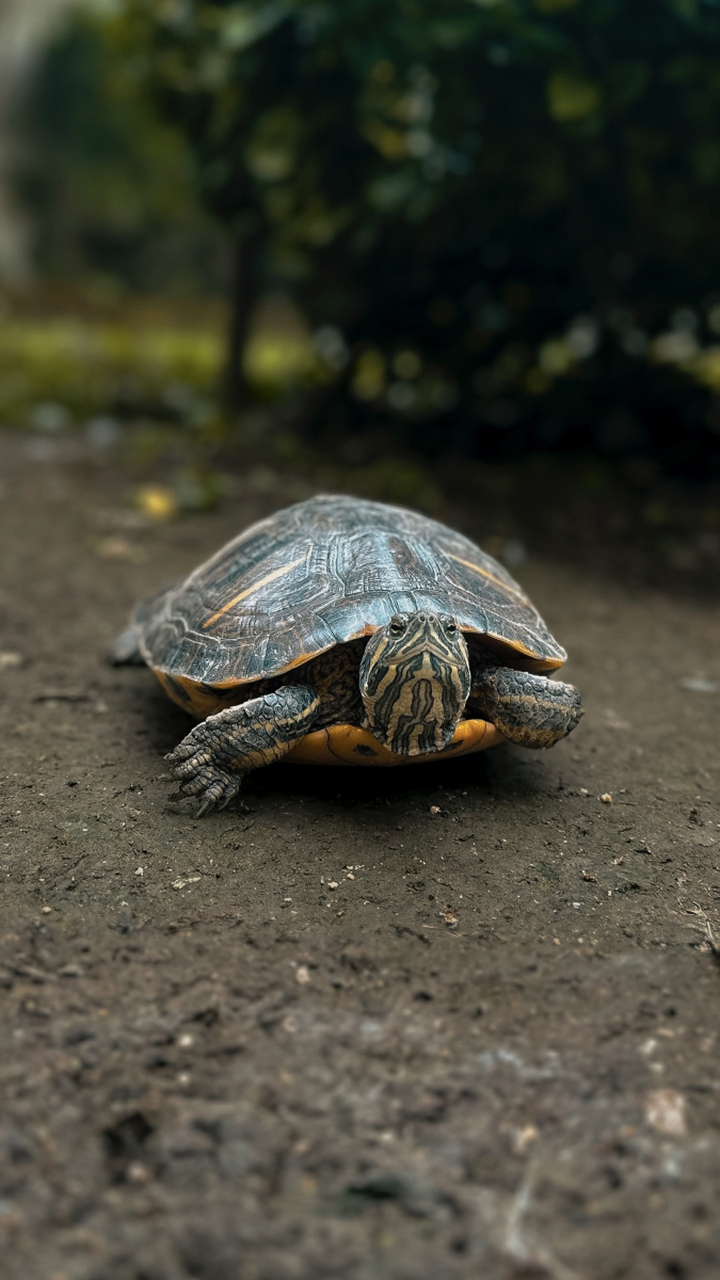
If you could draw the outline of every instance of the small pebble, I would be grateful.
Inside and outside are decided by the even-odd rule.
[[[299,984],[308,984],[310,980],[310,974],[307,965],[299,965],[296,971],[296,979]]]
[[[52,908],[48,906],[43,906],[41,909],[41,913],[44,914],[48,914],[52,912]]]
[[[607,792],[601,795],[600,798],[601,802],[605,804],[611,804],[613,800],[612,794]]]
[[[512,1145],[516,1154],[522,1155],[532,1143],[536,1141],[539,1136],[539,1130],[535,1124],[530,1123],[526,1125],[521,1129],[515,1131],[513,1136]]]
[[[111,536],[103,539],[97,544],[96,551],[99,557],[110,560],[123,560],[138,563],[142,562],[145,557],[141,549],[134,546],[125,539],[119,537]]]
[[[2,651],[0,654],[0,670],[20,667],[23,662],[23,658],[20,653],[12,651]]]
[[[441,811],[440,807],[435,805],[431,805],[429,811],[432,816],[436,816],[440,815]]]
[[[196,883],[202,878],[199,876],[189,876],[184,879],[179,878],[173,882],[172,887],[176,890],[180,890],[186,887],[186,885]]]
[[[645,1106],[645,1115],[647,1123],[658,1132],[670,1136],[683,1136],[686,1131],[685,1106],[685,1098],[681,1093],[670,1088],[655,1089],[647,1094]]]

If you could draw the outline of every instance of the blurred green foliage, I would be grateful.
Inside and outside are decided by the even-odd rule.
[[[671,465],[704,468],[720,458],[720,422],[710,392],[718,388],[720,316],[720,6],[716,0],[342,0],[122,0],[110,16],[74,30],[82,68],[80,31],[92,28],[108,69],[57,125],[57,165],[87,136],[88,153],[73,160],[78,182],[107,169],[92,198],[132,221],[132,165],[141,166],[151,221],[183,201],[190,155],[199,199],[236,241],[235,360],[247,340],[254,307],[268,288],[291,292],[310,321],[315,356],[295,357],[300,378],[321,374],[325,428],[362,428],[379,417],[419,449],[507,457],[528,448],[585,447],[623,457],[659,446]],[[103,121],[85,118],[99,94],[114,105]],[[141,126],[137,109],[149,120],[151,98],[164,122]],[[52,136],[53,93],[49,92],[46,134]]]
[[[51,432],[109,411],[124,417],[148,415],[185,422],[203,432],[215,430],[219,419],[212,403],[223,355],[222,338],[215,332],[143,325],[63,318],[6,320],[0,327],[0,415],[4,421],[26,423],[36,419],[40,429]],[[41,411],[55,405],[56,413]]]
[[[111,302],[126,289],[191,295],[222,284],[227,267],[216,225],[204,211],[196,191],[193,156],[183,135],[155,109],[152,83],[147,80],[145,61],[124,40],[122,23],[79,7],[36,65],[17,112],[16,126],[24,141],[16,168],[17,183],[33,218],[37,265],[44,278],[91,282],[94,293]]]

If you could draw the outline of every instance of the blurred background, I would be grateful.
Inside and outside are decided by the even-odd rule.
[[[128,478],[128,499],[158,521],[211,507],[241,483],[280,502],[332,487],[409,504],[482,533],[489,548],[516,569],[530,547],[653,580],[716,590],[720,558],[720,0],[213,0],[0,0],[0,424],[27,434],[38,460],[73,447]]]

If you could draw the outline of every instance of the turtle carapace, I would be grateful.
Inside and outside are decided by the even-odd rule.
[[[146,662],[175,703],[200,720],[169,757],[183,792],[198,798],[200,812],[223,806],[237,794],[244,773],[282,759],[328,764],[397,765],[467,754],[506,740],[531,748],[550,747],[574,728],[582,715],[579,693],[571,686],[546,677],[567,659],[525,594],[504,568],[466,537],[420,514],[394,506],[343,496],[321,496],[296,504],[248,528],[180,582],[141,605],[111,651],[112,662]]]

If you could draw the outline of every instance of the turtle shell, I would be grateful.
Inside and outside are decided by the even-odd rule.
[[[213,693],[278,675],[304,663],[335,645],[375,632],[396,613],[422,610],[451,614],[465,633],[477,634],[498,651],[504,664],[536,672],[559,668],[567,655],[553,638],[535,608],[508,572],[473,542],[442,524],[404,508],[343,496],[321,496],[291,506],[251,526],[176,585],[142,605],[135,616],[142,655],[175,700],[189,704],[188,690],[211,686]]]

